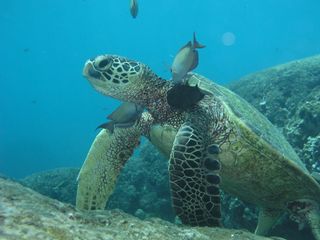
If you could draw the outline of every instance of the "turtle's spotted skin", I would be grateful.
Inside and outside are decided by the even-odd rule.
[[[136,144],[124,147],[118,140],[117,135],[125,142],[136,143],[140,135],[144,135],[162,152],[168,157],[172,202],[177,214],[185,224],[201,226],[219,226],[220,208],[219,185],[226,191],[260,207],[260,212],[256,234],[266,234],[285,210],[306,220],[310,225],[316,239],[320,240],[320,220],[318,207],[320,202],[320,186],[310,175],[292,148],[285,139],[267,119],[239,96],[197,74],[189,74],[186,81],[189,86],[196,87],[206,94],[200,101],[183,109],[170,106],[167,93],[174,87],[172,83],[158,77],[145,65],[122,57],[111,55],[103,55],[87,62],[84,69],[84,74],[95,88],[102,93],[120,100],[142,105],[146,110],[134,126],[126,129],[116,129],[113,134],[98,135],[98,141],[94,142],[79,176],[77,207],[81,209],[103,208],[115,182],[116,177],[129,156]],[[125,63],[132,64],[130,69],[125,71]],[[121,151],[126,158],[119,158]],[[107,189],[100,193],[98,189]],[[105,176],[112,176],[110,180]]]
[[[125,84],[129,82],[128,77],[128,76],[133,75],[140,71],[141,68],[139,63],[134,61],[130,61],[124,58],[112,58],[114,59],[107,58],[103,58],[100,62],[99,59],[95,61],[99,63],[94,65],[97,69],[102,70],[101,75],[96,75],[103,81],[109,81],[115,84]]]

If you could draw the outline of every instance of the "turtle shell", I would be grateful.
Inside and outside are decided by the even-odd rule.
[[[224,87],[216,84],[215,83],[200,75],[195,73],[189,75],[187,82],[190,86],[197,86],[204,93],[217,97],[227,108],[230,114],[230,118],[237,118],[245,124],[249,130],[251,130],[253,134],[255,134],[264,140],[269,144],[281,155],[287,159],[296,163],[303,171],[307,172],[307,169],[283,135],[280,132],[268,119],[245,100],[236,94]]]

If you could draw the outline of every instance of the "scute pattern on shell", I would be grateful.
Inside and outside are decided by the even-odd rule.
[[[217,84],[198,74],[193,73],[191,77],[196,78],[201,84],[202,88],[210,92],[223,103],[225,109],[229,109],[227,116],[233,119],[238,119],[244,123],[252,132],[261,138],[277,150],[279,154],[284,156],[290,161],[292,161],[299,165],[305,172],[307,170],[293,149],[283,135],[273,126],[271,122],[251,105],[239,96],[226,88]]]

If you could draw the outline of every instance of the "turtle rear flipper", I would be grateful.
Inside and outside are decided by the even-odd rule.
[[[291,219],[299,223],[300,224],[305,222],[303,221],[306,221],[311,229],[313,235],[316,240],[320,240],[320,208],[319,203],[315,202],[314,200],[304,199],[301,199],[290,202],[289,202],[287,206],[289,211],[291,214]]]
[[[169,170],[172,200],[173,206],[177,214],[183,223],[192,226],[220,226],[220,219],[221,215],[220,204],[220,195],[218,186],[220,179],[217,172],[220,168],[219,162],[211,157],[206,144],[205,137],[196,128],[192,123],[188,122],[181,126],[175,138],[170,158]]]
[[[113,190],[118,176],[123,166],[132,154],[134,149],[139,143],[140,132],[134,125],[133,127],[124,129],[119,128],[115,128],[113,134],[107,130],[102,130],[95,139],[90,149],[86,159],[80,171],[78,178],[78,185],[76,201],[76,208],[84,210],[89,210],[104,209],[107,201]]]
[[[283,210],[266,208],[261,208],[259,212],[258,223],[255,232],[255,234],[264,236],[268,234],[268,233],[277,221],[282,214],[283,212]]]
[[[312,232],[316,240],[320,240],[320,213],[319,209],[314,209],[308,213],[307,216],[307,220],[311,229]]]

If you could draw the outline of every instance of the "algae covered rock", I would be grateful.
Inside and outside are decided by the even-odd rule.
[[[59,168],[33,174],[22,179],[21,182],[23,185],[28,187],[44,195],[63,202],[68,203],[75,205],[77,185],[76,179],[78,175],[80,169],[76,168]]]
[[[267,240],[272,238],[257,236],[246,231],[238,230],[231,230],[219,228],[191,228],[178,226],[159,219],[151,219],[147,222],[119,211],[112,210],[83,212],[76,211],[72,205],[67,204],[51,199],[40,194],[15,182],[0,178],[0,240],[7,240],[15,239],[24,240],[28,240],[32,239],[37,240],[96,240],[100,239],[109,240],[141,240],[145,239],[162,240],[192,240],[216,239],[225,240],[229,239],[248,240]]]

